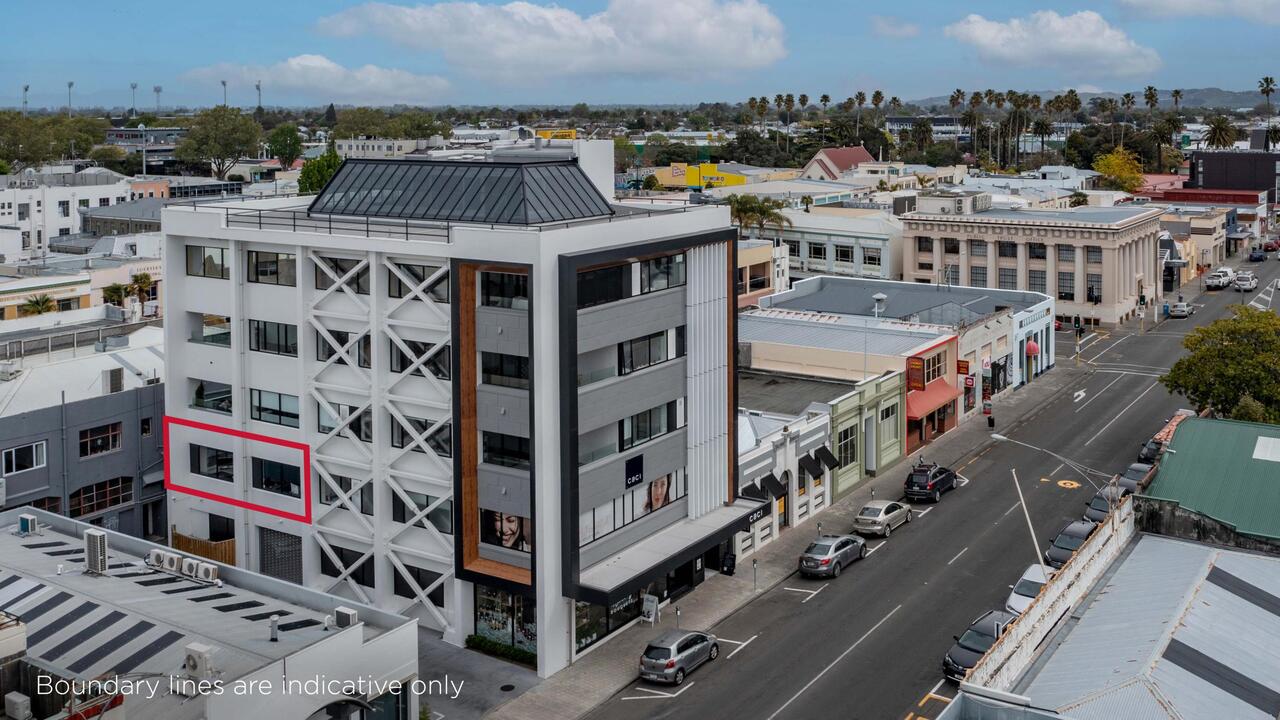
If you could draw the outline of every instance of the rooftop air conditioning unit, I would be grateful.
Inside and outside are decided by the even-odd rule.
[[[165,559],[166,551],[159,549],[151,549],[148,554],[146,560],[147,565],[156,568],[163,567]]]
[[[213,678],[214,672],[212,661],[214,650],[212,646],[201,643],[188,643],[184,649],[184,662],[182,668],[187,677],[198,680],[208,680]]]
[[[9,361],[0,362],[0,381],[7,381],[15,378],[20,374],[21,370],[16,363]]]
[[[28,513],[19,515],[19,522],[18,531],[21,536],[36,534],[39,529],[39,523],[36,516]]]
[[[344,606],[340,606],[334,609],[335,623],[338,628],[346,628],[351,627],[359,622],[357,610],[352,609]]]
[[[201,562],[198,564],[197,575],[198,579],[205,582],[212,583],[218,579],[218,566],[212,563]]]
[[[93,529],[87,529],[84,534],[86,570],[93,574],[102,575],[106,574],[108,563],[107,559],[108,553],[107,535],[104,531]]]
[[[33,717],[30,698],[23,694],[15,691],[7,693],[4,697],[4,708],[5,716],[11,720],[31,720]]]
[[[175,573],[179,572],[181,566],[182,556],[176,553],[163,551],[163,569],[167,571]]]
[[[187,557],[183,557],[181,561],[181,573],[186,576],[193,578],[197,576],[199,562],[193,558]]]

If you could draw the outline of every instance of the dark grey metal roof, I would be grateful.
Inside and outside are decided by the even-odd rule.
[[[531,225],[608,216],[612,212],[608,203],[575,162],[494,162],[347,159],[309,207],[309,213],[435,221]]]

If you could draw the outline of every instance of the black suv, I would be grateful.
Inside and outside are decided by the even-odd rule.
[[[956,488],[956,475],[954,471],[934,463],[926,463],[922,458],[910,471],[905,482],[905,494],[907,498],[912,500],[929,499],[935,502],[939,501],[943,492]]]
[[[1154,438],[1145,443],[1141,448],[1137,456],[1137,461],[1141,463],[1153,464],[1159,456],[1162,448],[1162,443]]]

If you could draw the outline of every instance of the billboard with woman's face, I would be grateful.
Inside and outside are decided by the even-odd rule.
[[[531,552],[533,543],[533,528],[530,519],[517,515],[490,510],[481,510],[481,542],[522,552]]]

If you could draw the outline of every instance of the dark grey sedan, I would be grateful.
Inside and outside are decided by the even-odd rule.
[[[1008,625],[1018,617],[1006,611],[992,610],[977,618],[963,634],[955,638],[955,643],[943,658],[943,671],[946,678],[957,683],[963,681],[968,672],[1004,632]]]
[[[1066,525],[1052,541],[1050,546],[1044,553],[1044,558],[1047,564],[1056,569],[1061,568],[1071,557],[1074,553],[1094,531],[1098,527],[1095,523],[1085,520],[1077,520]]]
[[[1095,523],[1101,523],[1127,493],[1121,486],[1103,486],[1086,505],[1083,519]]]
[[[1148,463],[1138,462],[1130,464],[1118,481],[1121,487],[1130,493],[1137,491],[1140,483],[1151,471],[1153,465]]]
[[[688,674],[702,664],[718,658],[719,649],[716,636],[699,631],[675,630],[667,632],[650,642],[643,653],[640,663],[640,677],[645,680],[681,685]]]
[[[838,577],[844,566],[866,556],[866,544],[860,537],[848,535],[839,536],[824,535],[809,545],[798,559],[798,570],[802,576],[812,576]]]

